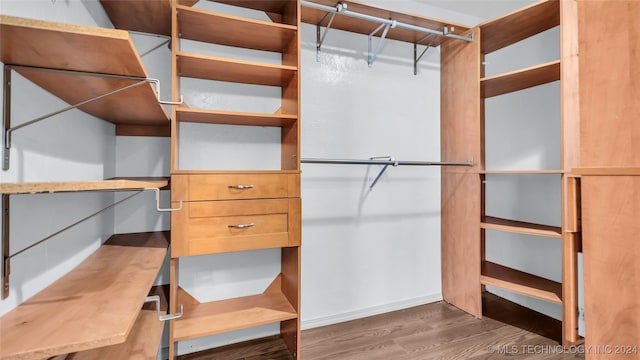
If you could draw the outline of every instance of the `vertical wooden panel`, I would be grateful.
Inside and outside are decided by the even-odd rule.
[[[478,174],[450,173],[442,172],[442,287],[444,300],[461,309],[479,318],[482,316],[480,272],[481,261],[480,214],[480,178]]]
[[[460,172],[477,171],[484,167],[481,163],[481,139],[483,135],[481,130],[480,69],[480,33],[477,28],[472,30],[474,34],[474,41],[470,43],[459,41],[447,41],[441,47],[441,161],[466,161],[474,158],[474,168],[460,167],[444,167],[443,171],[455,171]]]
[[[176,313],[178,308],[179,308],[179,304],[177,304],[178,298],[179,284],[178,286],[179,278],[179,259],[175,259],[171,258],[170,261],[170,276],[169,309],[169,313],[174,314]],[[174,337],[174,326],[175,320],[170,320],[169,331],[169,353],[168,360],[174,360],[177,354],[176,348],[177,343],[173,341]]]
[[[582,0],[578,1],[579,22],[579,51],[581,138],[581,167],[611,167],[640,166],[640,98],[640,20],[640,1],[634,0],[623,1]]]
[[[180,80],[177,65],[177,53],[179,49],[180,42],[178,25],[177,12],[176,6],[177,2],[173,0],[171,7],[171,22],[172,30],[171,43],[172,93],[172,99],[175,100],[180,98],[180,88],[179,84]],[[179,124],[177,121],[177,106],[172,106],[171,117],[171,150],[170,167],[172,172],[179,169],[178,159],[179,143]]]
[[[640,176],[587,176],[582,178],[583,232],[586,339],[586,346],[594,349],[587,355],[587,359],[638,359],[639,353],[615,354],[615,345],[636,346],[640,352],[640,253]],[[609,345],[610,352],[604,346]],[[597,346],[601,351],[597,353]]]
[[[561,150],[562,154],[561,161],[561,169],[567,172],[580,165],[580,131],[579,74],[578,41],[578,24],[577,1],[560,1],[560,7],[561,25],[560,29],[561,35],[560,41],[561,61],[561,143]]]
[[[283,248],[281,257],[282,292],[287,298],[298,314],[298,318],[281,322],[280,332],[283,339],[294,359],[298,358],[300,354],[300,287],[300,271],[301,247],[292,247],[290,248]]]

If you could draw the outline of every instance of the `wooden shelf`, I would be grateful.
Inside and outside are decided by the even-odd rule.
[[[561,227],[557,227],[525,222],[505,219],[494,217],[486,216],[484,222],[481,222],[481,228],[485,229],[524,234],[556,238],[562,238],[562,232]]]
[[[184,304],[184,316],[174,321],[174,340],[179,341],[267,324],[294,319],[298,316],[295,310],[283,293],[276,291],[268,291],[263,294],[205,303],[185,303],[181,298],[177,302]]]
[[[216,0],[216,2],[222,3],[230,5],[263,11],[268,13],[283,14],[287,5],[292,2],[289,0]]]
[[[97,28],[6,16],[0,16],[0,60],[6,65],[35,67],[40,69],[24,68],[14,68],[18,73],[69,104],[75,104],[119,89],[148,77],[142,63],[127,32],[120,30]],[[79,107],[82,111],[115,124],[131,124],[165,128],[169,128],[169,118],[163,107],[159,104],[153,85],[146,83]],[[91,73],[97,76],[55,72],[50,69]],[[138,78],[134,80],[108,77],[99,74],[129,76]]]
[[[156,360],[161,343],[165,322],[158,320],[155,304],[145,304],[145,306],[140,312],[133,328],[123,344],[113,345],[75,353],[68,358],[74,360],[124,359]],[[153,287],[151,291],[150,295],[161,295],[162,303],[161,315],[166,313],[166,297],[162,292],[162,287]]]
[[[137,0],[99,0],[115,28],[131,31],[156,34],[160,35],[171,36],[171,2],[164,0],[147,0],[143,1]]]
[[[582,168],[574,168],[572,172],[573,174],[585,176],[640,176],[640,167],[602,167],[598,168],[592,167],[584,167]]]
[[[3,359],[34,359],[82,351],[122,343],[127,339],[141,310],[142,305],[166,257],[169,234],[161,232],[114,235],[98,250],[72,271],[45,289],[0,318],[0,344]]]
[[[392,19],[404,23],[435,30],[441,31],[444,26],[454,26],[455,30],[453,33],[461,35],[469,30],[468,26],[446,22],[436,19],[395,11],[385,9],[365,4],[355,1],[348,1],[348,10],[359,13],[385,19]],[[337,14],[330,28],[362,34],[369,35],[379,24],[369,21],[341,15]],[[414,43],[424,38],[427,34],[401,28],[395,28],[388,31],[387,38],[405,42]],[[327,13],[321,10],[302,6],[302,22],[309,23],[313,25],[317,25]],[[332,0],[311,0],[312,2],[332,7],[336,6],[338,1]],[[439,46],[442,42],[450,40],[443,37],[436,37],[431,46]]]
[[[179,76],[222,81],[261,85],[278,86],[284,86],[290,81],[298,69],[292,66],[267,64],[263,63],[239,60],[235,60],[212,56],[201,55],[181,52],[177,54],[177,60]]]
[[[560,283],[490,262],[482,261],[481,284],[488,285],[547,301],[558,304],[562,304],[562,284]]]
[[[222,175],[235,174],[258,175],[259,174],[299,174],[302,172],[299,170],[173,170],[171,174],[174,175],[214,175],[218,174]]]
[[[0,183],[0,193],[5,194],[26,194],[43,193],[66,192],[95,191],[135,190],[147,188],[163,188],[168,186],[169,182],[167,179],[155,180],[150,179],[146,180],[112,179],[111,180],[89,181],[51,182],[37,182],[15,183]]]
[[[287,48],[297,32],[297,27],[295,26],[250,19],[177,5],[180,38],[224,45],[259,50],[278,52],[282,52]]]
[[[242,125],[259,126],[273,126],[278,127],[287,126],[293,124],[297,119],[297,115],[273,114],[269,114],[212,110],[195,109],[183,107],[178,107],[176,113],[176,120],[179,122],[190,122],[216,124]]]
[[[552,28],[560,25],[560,11],[559,0],[548,0],[540,2],[503,16],[479,25],[481,32],[481,53],[487,54],[505,47]]]
[[[525,89],[560,80],[560,60],[544,64],[495,76],[487,77],[481,79],[481,98],[488,98]]]
[[[560,175],[564,173],[562,170],[481,170],[479,174],[522,174],[526,175],[531,174],[529,175],[544,174],[558,174]]]

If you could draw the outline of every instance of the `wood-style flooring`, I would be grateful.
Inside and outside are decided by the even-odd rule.
[[[569,359],[584,359],[584,354],[579,353],[584,347],[573,347],[563,351],[556,340],[560,335],[560,323],[554,320],[491,295],[487,294],[484,298],[485,315],[481,321],[446,303],[440,302],[328,326],[302,331],[302,360],[414,360],[473,359],[477,360],[510,359],[554,360]],[[218,348],[204,352],[181,356],[180,360],[289,360],[293,359],[278,336]]]

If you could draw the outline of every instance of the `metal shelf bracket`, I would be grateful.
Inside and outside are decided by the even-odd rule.
[[[160,205],[160,189],[156,188],[146,188],[143,190],[150,190],[155,192],[156,204],[156,210],[159,212],[169,212],[178,211],[182,210],[183,205],[183,201],[179,199],[179,207],[177,208],[161,208]]]
[[[382,24],[379,26],[372,32],[368,36],[368,66],[371,68],[378,54],[381,49],[388,32],[390,28],[394,28],[397,26],[397,22],[395,20],[391,20],[391,24]],[[375,49],[373,49],[373,39],[374,35],[378,33],[378,32],[384,28],[384,29]]]
[[[426,53],[432,46],[433,42],[436,40],[436,36],[433,34],[428,34],[421,39],[414,43],[414,75],[417,75],[418,69],[418,64],[419,62]],[[425,45],[426,47],[419,56],[418,53],[418,45],[420,45],[428,39],[430,39],[429,43]]]
[[[157,314],[158,320],[161,321],[166,321],[170,320],[177,319],[183,316],[183,304],[180,304],[180,309],[179,313],[162,315],[161,313],[160,306],[160,297],[157,295],[151,295],[153,296],[148,296],[146,297],[144,302],[146,303],[150,302],[154,302]]]
[[[338,3],[336,6],[336,12],[330,12],[325,15],[316,26],[317,30],[316,49],[316,61],[318,62],[320,61],[321,49],[323,43],[325,39],[327,34],[331,28],[332,23],[337,13],[341,13],[347,10],[347,4]],[[326,22],[328,18],[328,22],[324,34],[321,33],[322,24]]]
[[[393,158],[395,157],[389,156],[383,156],[381,157],[370,157],[370,160],[385,159],[392,163],[391,164],[387,163],[383,167],[375,178],[371,182],[369,186],[369,191],[373,190],[374,187],[385,172],[387,169],[389,165],[394,165],[392,166],[397,167],[399,163],[398,161]]]

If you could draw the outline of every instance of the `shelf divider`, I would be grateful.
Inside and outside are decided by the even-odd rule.
[[[558,304],[562,304],[562,284],[554,281],[520,271],[487,261],[482,261],[482,267],[481,284],[488,285],[554,303]]]

